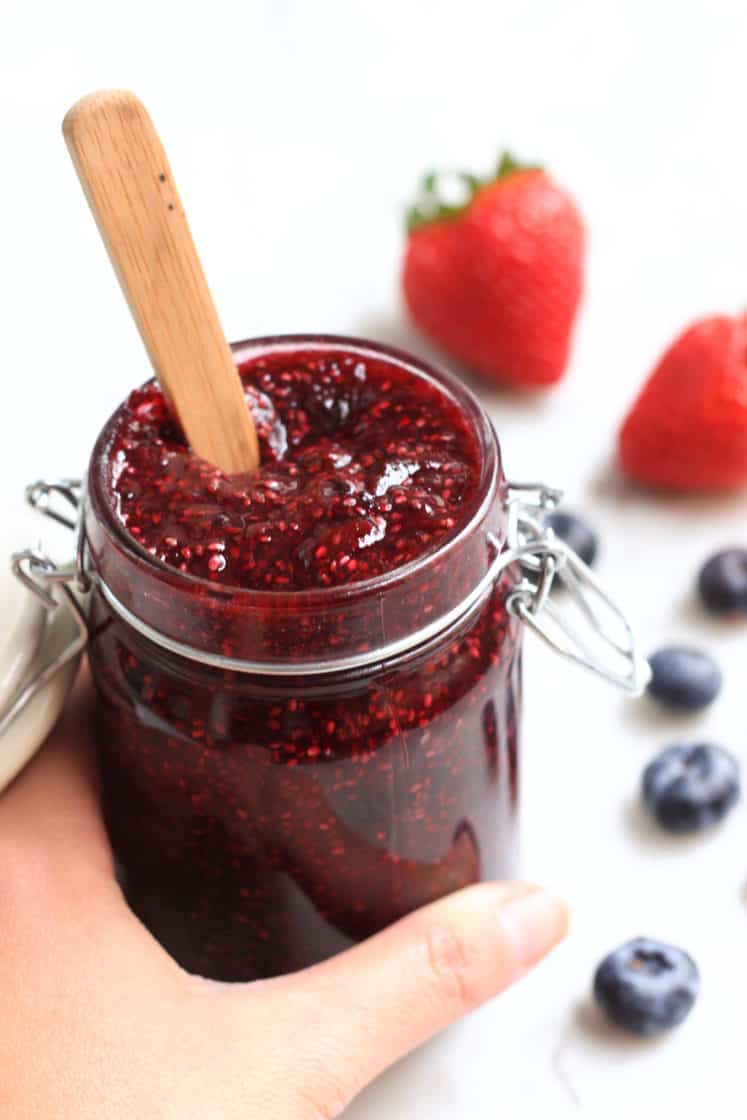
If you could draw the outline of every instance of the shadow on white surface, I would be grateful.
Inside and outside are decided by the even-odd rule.
[[[590,997],[577,1005],[573,1024],[597,1045],[623,1054],[634,1055],[643,1051],[650,1052],[652,1048],[662,1044],[666,1041],[667,1032],[659,1036],[647,1037],[638,1036],[627,1032],[608,1021]],[[573,1041],[570,1036],[568,1042]]]
[[[509,407],[518,413],[530,418],[548,411],[551,406],[552,393],[527,391],[492,383],[474,374],[433,345],[408,322],[404,309],[400,312],[382,312],[366,315],[356,326],[356,330],[362,337],[385,343],[400,348],[436,366],[447,368],[464,382],[470,390],[476,394],[489,411]]]
[[[588,490],[590,498],[603,502],[619,502],[633,498],[636,492],[620,472],[613,456],[600,465],[592,474],[588,482]]]
[[[734,491],[682,493],[674,491],[658,490],[639,485],[627,478],[618,467],[616,445],[611,454],[591,475],[588,482],[589,495],[600,502],[627,502],[634,501],[654,512],[659,510],[667,517],[684,516],[692,519],[700,513],[709,514],[730,513],[745,496],[745,492]]]
[[[643,803],[641,797],[637,795],[629,800],[623,807],[623,821],[632,839],[638,844],[655,850],[660,854],[676,856],[687,856],[687,850],[702,845],[718,828],[702,833],[680,834],[669,832],[658,825]]]
[[[378,1120],[382,1117],[398,1120],[407,1117],[434,1117],[459,1116],[459,1095],[453,1072],[447,1060],[450,1053],[453,1036],[459,1032],[460,1026],[456,1024],[403,1059],[378,1078],[376,1082],[363,1092],[345,1112],[345,1120]]]
[[[706,711],[699,713],[678,712],[663,705],[646,694],[637,698],[623,697],[619,705],[618,714],[620,729],[631,732],[631,742],[635,736],[639,744],[647,741],[640,737],[645,734],[653,734],[671,741],[679,741],[692,740],[701,736],[700,728],[706,721]],[[692,642],[694,646],[700,643]],[[649,655],[654,650],[648,650]]]
[[[684,595],[675,606],[678,619],[683,625],[699,629],[709,639],[717,640],[723,637],[725,633],[736,632],[741,628],[743,634],[747,638],[747,627],[744,619],[736,618],[735,619],[720,617],[709,612],[704,606],[696,594]],[[725,541],[722,547],[743,547],[744,542],[733,541]],[[703,555],[704,562],[708,557]]]

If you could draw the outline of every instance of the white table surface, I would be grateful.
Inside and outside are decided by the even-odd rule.
[[[611,1114],[633,1107],[648,1116],[658,1102],[718,1102],[720,1116],[742,1116],[742,1058],[747,1027],[747,808],[743,805],[713,836],[669,841],[645,823],[635,801],[641,768],[659,746],[676,736],[709,735],[727,744],[747,762],[743,684],[746,629],[710,624],[694,603],[691,586],[699,562],[718,546],[747,539],[745,498],[664,501],[629,491],[609,467],[614,432],[641,378],[674,332],[699,313],[747,306],[747,144],[745,137],[747,15],[740,3],[474,2],[317,0],[110,5],[5,0],[0,48],[0,131],[5,149],[0,187],[0,285],[5,406],[0,412],[4,549],[32,543],[41,529],[22,508],[21,487],[32,478],[81,472],[94,436],[113,407],[149,370],[59,137],[60,117],[77,96],[101,85],[128,85],[144,96],[163,134],[229,336],[324,329],[365,335],[430,353],[404,322],[398,291],[402,209],[420,172],[432,165],[489,167],[500,145],[545,162],[576,195],[589,223],[588,288],[569,377],[558,390],[532,399],[485,390],[512,477],[541,477],[564,487],[602,532],[601,574],[634,614],[648,648],[677,638],[707,645],[721,657],[727,674],[724,695],[702,719],[661,718],[646,702],[630,703],[527,642],[523,873],[566,892],[576,911],[569,942],[527,981],[400,1065],[350,1109],[351,1120],[487,1118]],[[589,976],[601,954],[639,932],[670,939],[690,949],[703,969],[702,997],[686,1026],[663,1042],[631,1043],[602,1027],[588,1003]],[[2,586],[8,612],[15,602],[9,578]]]

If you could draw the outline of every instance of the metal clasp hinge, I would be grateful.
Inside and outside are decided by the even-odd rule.
[[[62,669],[81,654],[88,641],[88,625],[84,607],[79,598],[89,589],[90,582],[84,568],[83,555],[81,505],[82,484],[72,479],[50,484],[39,482],[27,487],[26,498],[32,507],[78,534],[77,558],[74,565],[59,565],[39,549],[28,549],[14,553],[11,558],[12,572],[43,608],[43,616],[32,629],[42,633],[36,652],[40,655],[31,657],[25,672],[10,681],[11,690],[0,713],[0,736],[4,733],[11,723],[29,703]],[[49,647],[47,640],[52,620],[61,607],[68,613],[71,635],[59,649],[59,634],[51,643],[50,657],[45,660],[42,655]],[[59,508],[56,500],[61,497],[74,512],[74,517]]]
[[[73,531],[76,535],[75,566],[74,576],[78,590],[84,594],[90,590],[91,584],[85,561],[85,540],[83,511],[84,497],[84,488],[82,479],[64,479],[54,482],[40,480],[27,486],[25,490],[26,501],[34,510]],[[60,499],[66,504],[60,508]]]
[[[560,505],[563,491],[538,483],[513,483],[508,484],[509,521],[506,545],[494,540],[497,552],[485,579],[492,583],[500,572],[513,566],[519,571],[518,581],[507,597],[507,608],[553,651],[631,694],[640,695],[650,678],[650,667],[640,653],[630,622],[587,565],[545,523],[545,514]],[[86,620],[72,586],[82,595],[89,590],[82,508],[84,490],[81,481],[68,479],[52,483],[39,481],[26,488],[26,496],[30,506],[77,533],[75,566],[59,568],[40,552],[19,553],[12,559],[15,573],[51,611],[58,604],[50,588],[59,585],[76,619],[78,633],[71,649],[61,656],[75,656],[88,640]],[[559,597],[550,594],[559,582],[567,594]]]
[[[509,483],[509,518],[508,551],[512,561],[518,564],[522,576],[507,598],[507,609],[517,617],[554,652],[633,695],[642,694],[650,678],[650,667],[640,652],[633,630],[626,616],[580,557],[545,524],[545,514],[558,506],[563,492],[539,483]],[[567,594],[553,598],[550,594],[558,580]]]

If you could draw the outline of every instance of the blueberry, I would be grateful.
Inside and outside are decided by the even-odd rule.
[[[696,711],[705,707],[713,701],[721,690],[723,679],[721,669],[710,655],[693,648],[672,646],[660,649],[649,660],[652,675],[648,688],[649,695],[672,709],[687,711]]]
[[[598,536],[586,522],[576,515],[563,511],[556,511],[546,515],[544,522],[546,526],[552,529],[560,539],[576,552],[583,561],[589,566],[593,565],[598,551]]]
[[[747,614],[747,548],[735,548],[722,551],[711,557],[701,569],[698,579],[698,589],[704,605],[711,611],[718,614]]]
[[[700,830],[721,820],[738,800],[740,792],[739,766],[734,757],[722,748],[709,744],[678,744],[665,749],[645,768],[642,780],[642,794],[644,802],[661,826],[673,832],[682,833]]]
[[[684,950],[657,940],[640,937],[625,943],[602,960],[594,975],[593,990],[597,1003],[609,1019],[619,1027],[639,1035],[650,1036],[671,1029],[683,1021],[693,1006],[699,990],[699,974],[696,964]]]

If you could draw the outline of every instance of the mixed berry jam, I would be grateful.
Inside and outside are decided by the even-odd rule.
[[[290,591],[337,586],[377,577],[428,553],[465,522],[476,491],[478,450],[476,435],[455,402],[433,383],[415,377],[381,357],[313,349],[263,354],[240,365],[246,397],[256,422],[262,461],[254,476],[228,476],[192,454],[172,421],[160,389],[152,383],[132,393],[118,413],[110,449],[114,510],[125,528],[150,555],[182,572],[231,586],[259,590]]]
[[[505,540],[505,489],[494,432],[478,405],[462,388],[405,355],[353,340],[294,338],[243,344],[234,350],[260,436],[263,464],[253,478],[228,477],[190,454],[155,387],[138,389],[113,416],[93,450],[85,528],[93,566],[106,586],[93,592],[90,659],[99,694],[101,762],[108,824],[131,905],[172,954],[189,970],[224,980],[276,975],[318,960],[376,931],[421,904],[482,878],[509,875],[514,858],[520,666],[516,623],[504,608],[510,573],[461,610]]]

